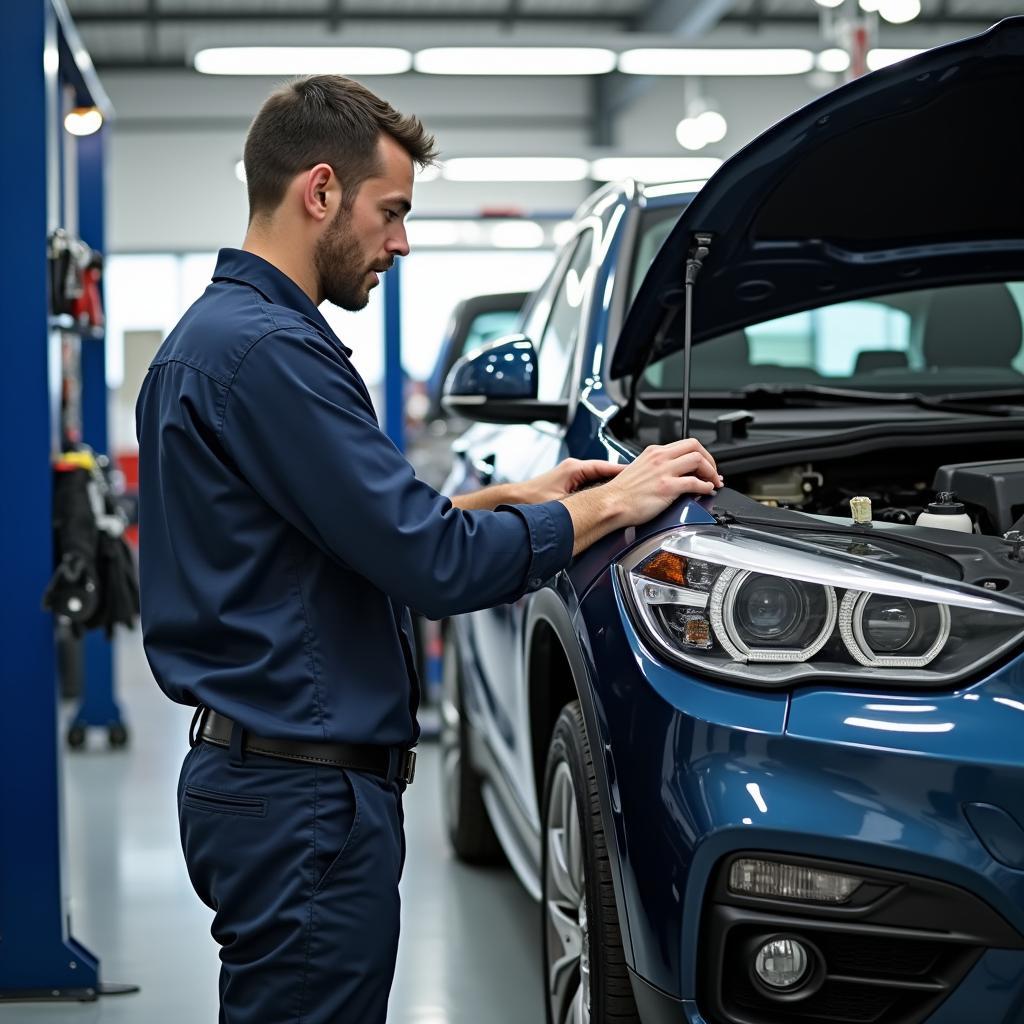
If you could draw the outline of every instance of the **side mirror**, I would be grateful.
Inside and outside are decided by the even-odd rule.
[[[442,403],[448,411],[470,420],[506,424],[545,421],[564,424],[568,416],[568,402],[564,400],[549,402],[539,401],[537,397],[537,356],[532,341],[520,334],[498,339],[457,361],[446,381]]]

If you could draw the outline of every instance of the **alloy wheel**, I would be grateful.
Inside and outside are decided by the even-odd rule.
[[[564,761],[558,764],[552,780],[545,838],[547,850],[544,886],[545,916],[548,955],[547,985],[552,1021],[556,1024],[589,1024],[591,1013],[590,966],[590,945],[586,904],[586,881],[580,819],[570,766]]]

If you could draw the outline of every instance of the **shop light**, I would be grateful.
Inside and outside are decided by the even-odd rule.
[[[819,6],[832,9],[841,6],[844,0],[816,0],[816,2]]]
[[[894,24],[905,24],[917,18],[921,12],[921,5],[920,0],[879,0],[877,9],[880,16],[885,20]]]
[[[705,178],[686,181],[677,181],[670,184],[662,184],[644,188],[644,192],[647,197],[657,197],[677,194],[690,191],[697,192],[707,183]]]
[[[833,48],[822,51],[817,55],[816,64],[819,70],[832,73],[842,73],[849,69],[850,63],[850,55],[845,50],[838,48]]]
[[[588,175],[588,165],[586,159],[571,157],[466,157],[449,159],[443,165],[442,174],[447,180],[469,182],[536,182],[583,181]]]
[[[415,54],[414,67],[417,72],[435,75],[598,75],[614,71],[617,56],[609,49],[570,47],[446,47],[425,49]]]
[[[869,51],[866,59],[867,67],[872,71],[881,69],[924,52],[920,49],[891,49],[877,48]]]
[[[691,179],[705,179],[711,176],[722,163],[722,159],[709,157],[606,157],[592,161],[590,176],[597,181],[611,181],[626,178],[634,178],[643,182],[664,182]]]
[[[408,222],[406,226],[408,240],[411,247],[445,247],[458,245],[463,241],[462,222],[446,220],[423,220],[415,219]]]
[[[814,54],[808,49],[688,49],[648,48],[628,50],[620,54],[618,66],[620,72],[639,75],[712,76],[767,76],[804,74],[814,68]]]
[[[491,243],[494,247],[506,249],[533,248],[539,248],[544,244],[545,238],[544,231],[540,224],[532,221],[505,221],[494,224],[491,229]]]
[[[202,49],[196,53],[193,62],[196,71],[207,74],[226,75],[290,75],[327,74],[364,75],[368,76],[402,74],[412,68],[412,55],[408,50],[386,47],[271,46],[267,47],[225,47]]]
[[[234,172],[236,179],[243,184],[247,184],[247,177],[243,158],[239,160],[235,163]]]
[[[102,113],[95,107],[76,107],[66,115],[64,122],[65,129],[72,135],[81,137],[94,134],[102,127],[103,121]]]

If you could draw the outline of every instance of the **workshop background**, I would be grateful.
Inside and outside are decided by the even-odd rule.
[[[1022,8],[1019,0],[225,0],[57,0],[15,0],[0,15],[0,66],[10,105],[0,203],[7,245],[5,302],[11,315],[0,420],[6,429],[4,501],[12,516],[5,541],[4,702],[0,723],[6,785],[0,804],[3,873],[0,888],[0,1001],[47,988],[72,1000],[0,1003],[0,1022],[197,1022],[216,1018],[218,962],[206,912],[188,884],[177,835],[175,788],[191,715],[159,694],[145,663],[139,631],[92,629],[82,638],[59,615],[39,625],[39,599],[17,591],[50,556],[50,481],[36,454],[90,444],[98,457],[86,469],[109,514],[131,520],[137,457],[133,410],[140,383],[159,344],[208,282],[218,248],[240,244],[247,213],[241,154],[248,122],[277,81],[311,71],[338,71],[360,79],[403,111],[418,114],[441,142],[442,165],[419,176],[409,234],[413,250],[359,315],[323,309],[371,386],[387,431],[440,482],[448,436],[427,395],[453,309],[460,300],[485,293],[527,292],[540,284],[575,208],[602,182],[631,176],[646,182],[705,179],[728,156],[778,119],[855,74],[983,29]],[[403,886],[403,937],[389,1019],[399,1024],[526,1024],[543,1018],[539,911],[508,869],[471,869],[454,861],[442,833],[433,708],[426,707],[419,780],[406,797],[409,854]],[[428,690],[438,682],[438,637],[427,631],[423,656]],[[78,291],[60,309],[51,300],[69,266],[80,270]],[[45,326],[32,299],[50,275],[51,307]],[[99,983],[140,987],[90,1001]],[[49,270],[39,256],[41,231],[50,239]]]

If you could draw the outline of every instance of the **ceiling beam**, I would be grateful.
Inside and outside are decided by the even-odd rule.
[[[159,9],[159,21],[163,23],[219,23],[224,25],[265,22],[326,22],[333,17],[333,8],[314,8],[261,10],[253,9],[225,10],[177,10]],[[400,18],[403,23],[491,22],[498,23],[508,22],[509,10],[475,11],[460,9],[420,9],[376,11],[366,9],[354,10],[345,9],[343,15],[345,22],[397,22]],[[603,26],[632,27],[633,17],[630,13],[589,12],[585,13],[519,10],[515,14],[516,21],[527,23],[545,23],[597,24]],[[145,11],[126,11],[122,9],[92,9],[75,13],[75,23],[82,26],[138,23],[146,21]]]
[[[733,8],[734,0],[652,0],[636,29],[641,31],[667,35],[679,39],[697,38],[712,29]]]

